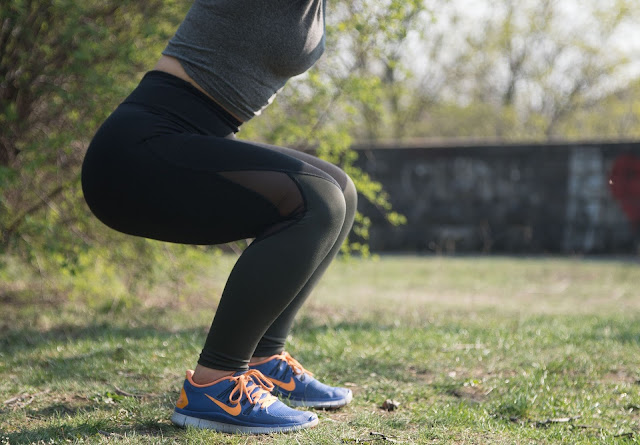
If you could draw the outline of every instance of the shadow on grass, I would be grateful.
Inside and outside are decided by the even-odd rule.
[[[37,347],[43,344],[58,341],[91,340],[103,339],[107,336],[115,336],[137,338],[147,337],[151,331],[172,334],[182,332],[182,329],[172,329],[158,326],[155,320],[163,314],[153,310],[141,310],[135,312],[140,315],[141,320],[132,320],[131,314],[114,314],[108,317],[99,313],[95,316],[84,314],[78,317],[87,317],[91,320],[79,318],[77,323],[60,322],[47,329],[40,329],[33,327],[28,316],[23,320],[16,320],[12,323],[7,321],[0,328],[0,349],[10,351],[24,347]],[[54,312],[49,314],[49,319],[54,319],[58,314]]]
[[[149,421],[130,426],[116,426],[107,420],[100,419],[78,423],[71,421],[51,426],[28,428],[18,432],[8,433],[3,433],[3,437],[11,444],[51,443],[70,442],[76,442],[80,440],[93,438],[96,442],[101,441],[118,442],[126,437],[137,436],[145,436],[150,439],[156,438],[159,440],[179,434],[182,430],[168,423]]]
[[[131,406],[121,400],[107,404],[93,399],[82,399],[78,405],[71,401],[63,403],[56,401],[39,409],[21,408],[22,416],[32,420],[21,425],[19,430],[4,434],[0,437],[8,439],[8,443],[46,443],[77,442],[88,438],[90,442],[117,441],[125,437],[138,436],[145,436],[155,443],[154,437],[163,438],[177,434],[182,430],[171,424],[169,420],[176,394],[172,391],[147,398],[142,403],[147,406],[146,413],[128,417],[132,413],[142,413],[137,406]]]
[[[118,326],[114,323],[101,322],[84,325],[61,324],[46,330],[34,329],[29,327],[14,329],[4,329],[0,338],[0,350],[11,354],[27,348],[37,348],[59,342],[88,341],[103,341],[107,339],[132,339],[139,340],[151,337],[160,338],[193,334],[203,335],[203,328],[176,329],[164,328],[151,323],[136,323],[136,326]]]
[[[29,418],[42,420],[46,420],[52,418],[61,418],[67,416],[71,417],[83,414],[87,414],[99,411],[113,411],[119,408],[114,404],[109,406],[92,401],[88,399],[84,399],[81,403],[74,404],[73,402],[56,402],[38,409],[25,409],[25,413]]]
[[[12,357],[6,363],[14,369],[30,369],[21,378],[21,384],[41,386],[49,382],[71,380],[82,383],[108,381],[110,373],[114,373],[125,361],[133,362],[141,360],[158,350],[156,345],[168,342],[174,344],[191,343],[195,339],[203,344],[206,333],[200,328],[176,329],[159,327],[149,323],[132,326],[115,326],[107,322],[84,325],[62,324],[44,331],[27,327],[0,332],[0,353],[6,357]],[[62,344],[64,349],[60,352],[56,349]]]

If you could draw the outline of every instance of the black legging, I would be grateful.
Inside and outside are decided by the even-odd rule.
[[[268,356],[282,351],[295,315],[340,248],[351,228],[356,210],[357,193],[351,179],[338,167],[307,154],[289,149],[236,140],[239,122],[190,84],[168,73],[153,71],[146,74],[141,83],[103,124],[89,146],[82,168],[82,185],[86,201],[95,215],[113,229],[129,234],[176,243],[213,245],[248,238],[256,238],[242,254],[231,272],[198,363],[211,368],[230,370],[246,370],[251,355]]]

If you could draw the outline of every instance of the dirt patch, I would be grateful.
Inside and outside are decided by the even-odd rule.
[[[463,400],[475,403],[481,403],[486,401],[493,388],[488,389],[480,385],[464,385],[464,386],[457,388],[448,391],[449,394]]]
[[[18,307],[29,306],[52,306],[64,301],[65,299],[63,295],[57,295],[53,293],[48,293],[46,296],[32,290],[27,289],[21,290],[9,290],[5,289],[0,291],[0,303],[3,307],[10,306]]]
[[[602,377],[599,382],[608,384],[613,383],[623,383],[640,385],[640,376],[636,373],[630,372],[626,370],[613,370],[603,376]]]
[[[414,366],[409,366],[407,369],[409,373],[413,376],[415,380],[422,382],[426,384],[433,384],[434,380],[437,375],[433,371],[418,367]]]

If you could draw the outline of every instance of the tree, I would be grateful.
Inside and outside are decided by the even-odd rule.
[[[104,227],[91,216],[83,200],[79,182],[80,166],[86,146],[99,125],[132,88],[144,70],[148,69],[177,24],[185,5],[173,1],[153,0],[136,1],[90,0],[79,2],[72,0],[11,0],[0,3],[0,251],[20,256],[43,273],[46,269],[72,274],[84,267],[93,267],[98,254],[105,261],[126,261],[135,266],[128,269],[126,279],[131,285],[148,270],[156,255],[150,245],[139,239],[122,243],[124,237]]]
[[[558,124],[558,133],[565,135],[569,138],[581,138],[585,135],[590,135],[594,137],[618,139],[640,139],[640,78],[626,87],[618,89],[602,98],[587,104],[574,112],[571,117]]]
[[[570,122],[582,109],[591,108],[611,94],[624,93],[637,73],[629,75],[635,62],[620,42],[640,18],[640,5],[632,0],[574,2],[553,0],[531,1],[503,0],[474,4],[475,14],[468,14],[469,2],[458,0],[455,5],[442,19],[451,25],[441,28],[427,38],[443,41],[441,51],[428,59],[428,64],[444,65],[448,75],[439,98],[424,110],[425,125],[423,133],[447,136],[461,135],[506,138],[550,139],[570,136],[561,129],[570,128]],[[600,137],[596,132],[586,132],[581,137]]]

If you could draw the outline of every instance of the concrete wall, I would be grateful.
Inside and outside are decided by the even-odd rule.
[[[394,209],[407,217],[408,224],[395,228],[387,222],[380,211],[361,199],[360,210],[372,219],[370,246],[373,251],[448,252],[563,253],[640,253],[640,143],[578,143],[569,144],[431,147],[359,147],[359,166],[381,183],[389,194]]]

